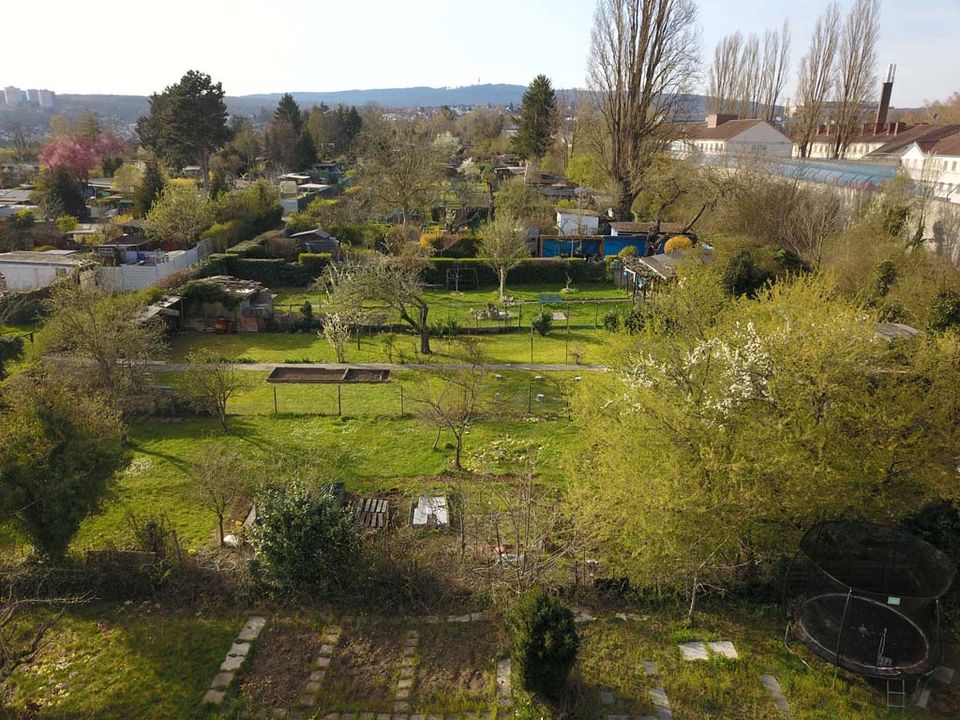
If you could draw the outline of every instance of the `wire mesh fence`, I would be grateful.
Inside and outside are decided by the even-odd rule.
[[[393,417],[416,416],[424,410],[422,399],[429,390],[414,378],[405,380],[374,384],[353,383],[300,385],[262,383],[230,400],[228,409],[231,414],[244,415],[295,414],[333,416],[384,416]],[[478,387],[477,413],[482,416],[537,417],[563,416],[569,413],[568,394],[579,376],[534,375],[520,378],[493,372]]]

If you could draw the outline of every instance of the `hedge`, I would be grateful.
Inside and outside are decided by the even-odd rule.
[[[200,266],[198,277],[208,277],[216,275],[228,275],[241,279],[257,281],[270,288],[285,287],[304,287],[310,284],[314,279],[306,267],[298,264],[289,263],[281,259],[251,259],[232,254],[216,254],[211,256]]]
[[[225,252],[228,254],[236,255],[242,258],[261,259],[266,258],[266,250],[261,241],[254,239],[247,239],[227,248]]]
[[[243,220],[231,220],[223,223],[216,223],[202,233],[201,238],[210,240],[217,252],[224,252],[227,247],[232,251],[235,246],[249,240],[255,236],[255,229],[251,224]]]
[[[559,258],[537,259],[521,260],[521,263],[508,272],[507,284],[519,285],[545,283],[565,283],[568,277],[574,282],[604,282],[606,269],[604,264],[582,259],[563,259]],[[496,274],[485,259],[479,258],[458,259],[454,258],[432,258],[424,276],[425,283],[433,285],[446,285],[447,270],[475,270],[480,286],[497,284],[498,280]]]
[[[324,271],[331,261],[332,256],[331,253],[301,253],[298,257],[298,262],[308,273],[313,278],[319,277]]]

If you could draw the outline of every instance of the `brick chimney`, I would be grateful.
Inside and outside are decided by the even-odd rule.
[[[708,114],[706,120],[706,128],[715,128],[726,122],[739,119],[737,114]]]
[[[888,67],[887,79],[882,86],[880,99],[878,104],[875,122],[876,133],[880,134],[886,124],[896,69],[896,65],[891,63]]]

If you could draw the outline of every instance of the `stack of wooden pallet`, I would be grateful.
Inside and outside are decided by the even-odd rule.
[[[388,500],[381,498],[358,497],[350,503],[350,507],[358,522],[364,527],[377,530],[385,529],[389,523],[390,510]]]

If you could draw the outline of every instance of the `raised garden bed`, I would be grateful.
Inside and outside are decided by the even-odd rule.
[[[369,384],[390,382],[390,370],[371,368],[346,368],[276,367],[271,372],[267,378],[268,383],[305,384]]]

